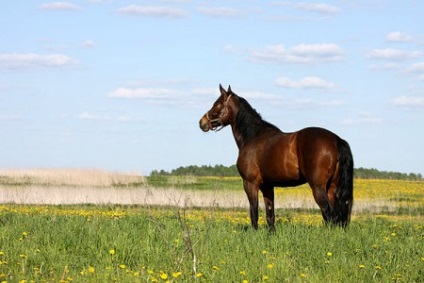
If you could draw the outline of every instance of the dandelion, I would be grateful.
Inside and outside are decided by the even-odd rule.
[[[116,252],[115,249],[110,249],[109,252],[110,255],[115,255]]]
[[[244,279],[246,280],[241,281],[244,283],[248,283],[248,280]]]
[[[243,270],[244,271],[240,271],[240,275],[245,276],[246,274],[247,273]]]
[[[268,270],[269,269],[273,269],[274,268],[274,264],[272,263],[271,263],[267,265]]]
[[[149,275],[153,275],[154,273],[154,271],[149,269],[148,271],[147,271]]]
[[[121,269],[126,269],[126,265],[124,264],[120,264],[119,267]]]
[[[200,272],[198,272],[197,274],[196,272],[196,277],[199,278],[200,278],[204,275]]]
[[[375,270],[380,270],[383,268],[381,266],[377,265],[373,268],[375,268]]]
[[[172,277],[175,278],[177,278],[181,276],[183,274],[181,273],[183,272],[180,271],[172,273]]]
[[[212,269],[217,270],[217,271],[221,269],[217,266],[212,266]]]
[[[263,250],[262,253],[264,255],[268,254],[267,253],[267,250]]]
[[[88,272],[90,273],[94,273],[95,272],[95,268],[91,266],[88,268]]]
[[[361,269],[365,268],[365,265],[361,264],[359,266],[360,270]]]
[[[330,257],[333,255],[332,252],[327,252],[327,256]]]
[[[162,280],[167,280],[168,279],[168,275],[166,273],[162,273],[161,272],[160,277]]]
[[[270,278],[266,275],[264,275],[262,279],[264,280],[262,281],[266,281]]]
[[[307,275],[305,273],[301,273],[300,275],[302,278],[306,278]]]
[[[27,258],[27,255],[23,254],[20,254],[20,258],[25,259]]]

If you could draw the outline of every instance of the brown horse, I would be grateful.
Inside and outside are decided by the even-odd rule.
[[[285,133],[273,125],[263,120],[245,99],[232,92],[231,87],[227,91],[220,85],[221,96],[217,99],[213,106],[200,120],[200,128],[205,132],[212,130],[217,131],[230,124],[239,152],[237,163],[238,170],[243,180],[243,185],[250,204],[250,213],[251,223],[254,228],[258,229],[258,190],[262,192],[265,204],[267,222],[271,230],[274,230],[275,215],[274,210],[274,187],[293,186],[309,183],[315,200],[319,207],[326,223],[346,227],[349,222],[353,203],[353,160],[351,151],[348,143],[333,133],[323,128],[310,127],[291,133]]]

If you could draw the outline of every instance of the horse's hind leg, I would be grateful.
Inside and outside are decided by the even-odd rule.
[[[327,194],[326,187],[324,186],[311,186],[314,198],[320,209],[325,222],[327,223],[331,222],[332,216],[332,208],[329,202]]]
[[[275,227],[274,225],[275,221],[274,200],[274,188],[272,187],[261,187],[261,189],[263,196],[265,205],[266,215],[267,222],[269,227],[270,231],[275,231]]]

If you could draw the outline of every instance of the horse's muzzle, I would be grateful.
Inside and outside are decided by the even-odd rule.
[[[200,120],[199,123],[199,125],[202,131],[207,132],[210,130],[210,124],[209,120],[206,116],[205,114]]]

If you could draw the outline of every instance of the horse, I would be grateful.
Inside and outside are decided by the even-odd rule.
[[[265,205],[267,223],[270,230],[275,231],[274,192],[274,187],[290,187],[308,183],[311,187],[313,196],[320,209],[324,222],[330,226],[336,226],[347,227],[350,221],[353,202],[353,157],[349,144],[334,133],[326,129],[317,127],[308,127],[295,132],[287,133],[283,132],[276,126],[264,120],[258,112],[243,98],[239,96],[231,90],[231,85],[226,91],[220,83],[220,95],[210,110],[205,113],[199,121],[199,125],[202,131],[218,131],[227,126],[231,126],[232,132],[239,151],[236,165],[243,182],[243,186],[249,202],[251,224],[254,229],[258,229],[258,193],[262,192]]]

